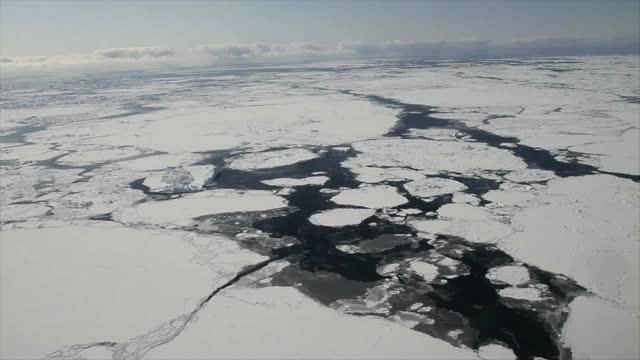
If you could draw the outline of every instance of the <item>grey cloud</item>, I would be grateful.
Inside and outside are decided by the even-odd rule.
[[[98,50],[94,52],[95,56],[111,59],[135,59],[135,60],[143,58],[160,58],[173,56],[177,53],[174,49],[163,47],[132,47],[128,48],[117,48]]]
[[[272,61],[279,61],[312,60],[326,57],[337,52],[336,50],[323,46],[306,43],[296,43],[271,45],[258,43],[259,44],[235,44],[213,45],[203,45],[193,48],[192,52],[198,54],[202,54],[214,57],[216,61],[229,63],[234,61],[241,62]]]
[[[346,52],[351,52],[356,58],[390,57],[399,58],[473,58],[496,57],[535,56],[563,56],[617,54],[634,54],[640,52],[639,39],[606,39],[549,38],[498,43],[489,41],[454,41],[432,42],[405,42],[395,41],[376,44],[356,42],[339,44],[339,48]]]
[[[400,58],[449,59],[489,58],[512,57],[623,54],[635,54],[640,52],[640,46],[637,39],[604,39],[548,38],[497,43],[486,40],[462,41],[442,41],[438,42],[420,41],[393,41],[377,43],[359,42],[351,42],[341,43],[334,47],[329,47],[306,43],[298,43],[273,45],[263,44],[231,44],[194,47],[191,52],[211,57],[218,63],[236,63],[346,59]]]

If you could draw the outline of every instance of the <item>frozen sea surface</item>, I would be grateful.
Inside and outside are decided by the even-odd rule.
[[[197,68],[40,79],[6,78],[0,98],[0,358],[98,359],[327,358],[530,359],[631,359],[639,357],[640,285],[640,61],[637,56],[493,60],[473,62],[374,61],[343,66],[339,64],[221,69]]]

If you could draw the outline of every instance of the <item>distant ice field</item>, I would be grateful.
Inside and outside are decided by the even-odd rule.
[[[0,358],[17,359],[407,358],[456,359],[532,358],[551,359],[639,358],[640,296],[640,60],[636,55],[468,61],[380,61],[224,69],[194,68],[37,79],[3,78],[0,102]]]

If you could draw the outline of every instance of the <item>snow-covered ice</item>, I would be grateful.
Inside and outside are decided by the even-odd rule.
[[[300,162],[312,159],[317,157],[317,154],[309,150],[292,148],[292,149],[280,150],[256,153],[245,154],[231,160],[229,167],[238,170],[249,170],[270,168],[294,164]]]
[[[178,167],[174,167],[165,169],[158,173],[153,174],[144,179],[143,185],[147,187],[150,192],[158,193],[173,194],[201,191],[203,187],[214,175],[215,167],[211,165],[194,165],[196,166]]]
[[[512,266],[505,266],[493,268],[487,273],[487,277],[490,281],[495,282],[502,282],[510,285],[515,286],[521,285],[526,283],[530,280],[529,273],[528,269],[522,266],[510,265]]]
[[[209,292],[212,284],[221,284],[244,266],[261,261],[263,257],[238,247],[234,242],[219,236],[202,236],[176,231],[152,231],[128,228],[103,222],[89,222],[50,228],[8,230],[2,232],[0,300],[2,358],[40,358],[66,344],[83,343],[106,340],[121,341],[145,332],[168,319],[183,313]]]
[[[334,227],[339,227],[351,225],[357,225],[367,218],[371,216],[375,213],[375,210],[358,208],[337,208],[316,213],[309,217],[310,222],[316,225]]]
[[[638,56],[585,56],[456,62],[354,61],[215,69],[198,68],[97,74],[91,77],[3,78],[0,119],[0,277],[0,353],[2,358],[182,358],[442,358],[459,359],[536,358],[559,359],[569,350],[574,358],[638,358],[640,226]],[[490,318],[498,312],[518,320],[518,326]]]
[[[312,176],[308,177],[299,179],[291,178],[279,178],[267,180],[263,180],[262,183],[272,186],[285,187],[295,187],[309,185],[323,185],[330,179],[325,176]]]
[[[390,207],[395,207],[407,203],[408,201],[405,197],[399,194],[395,187],[381,185],[383,186],[365,186],[360,188],[341,191],[339,194],[331,198],[333,202],[341,205],[354,206],[358,206],[375,209]]]
[[[563,338],[565,342],[572,350],[574,357],[582,359],[631,359],[640,357],[640,344],[637,340],[640,336],[640,323],[638,317],[631,315],[626,311],[611,303],[596,297],[579,297],[570,303],[570,313],[563,331]],[[606,328],[607,335],[602,336]]]
[[[183,220],[187,220],[206,215],[237,212],[261,211],[286,207],[287,203],[284,199],[267,191],[254,190],[242,191],[227,189],[221,189],[185,195],[179,198],[160,201],[150,201],[139,204],[131,208],[125,209],[116,216],[124,223],[138,223],[161,224],[175,223]]]
[[[465,190],[467,187],[463,184],[457,181],[443,178],[424,178],[426,179],[415,180],[404,184],[404,188],[412,195],[414,196],[428,199],[434,197],[442,195],[449,194]]]

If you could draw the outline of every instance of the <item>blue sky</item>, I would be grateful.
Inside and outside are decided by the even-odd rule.
[[[362,1],[346,2],[324,1],[270,1],[266,2],[166,1],[51,1],[33,2],[2,0],[0,12],[0,51],[3,56],[47,56],[90,52],[98,49],[149,46],[164,46],[180,50],[199,45],[238,43],[260,43],[275,44],[295,42],[304,42],[329,46],[346,41],[382,42],[391,40],[412,41],[441,41],[482,40],[505,41],[536,38],[606,38],[625,37],[638,38],[640,30],[640,0],[576,1],[389,1]]]

